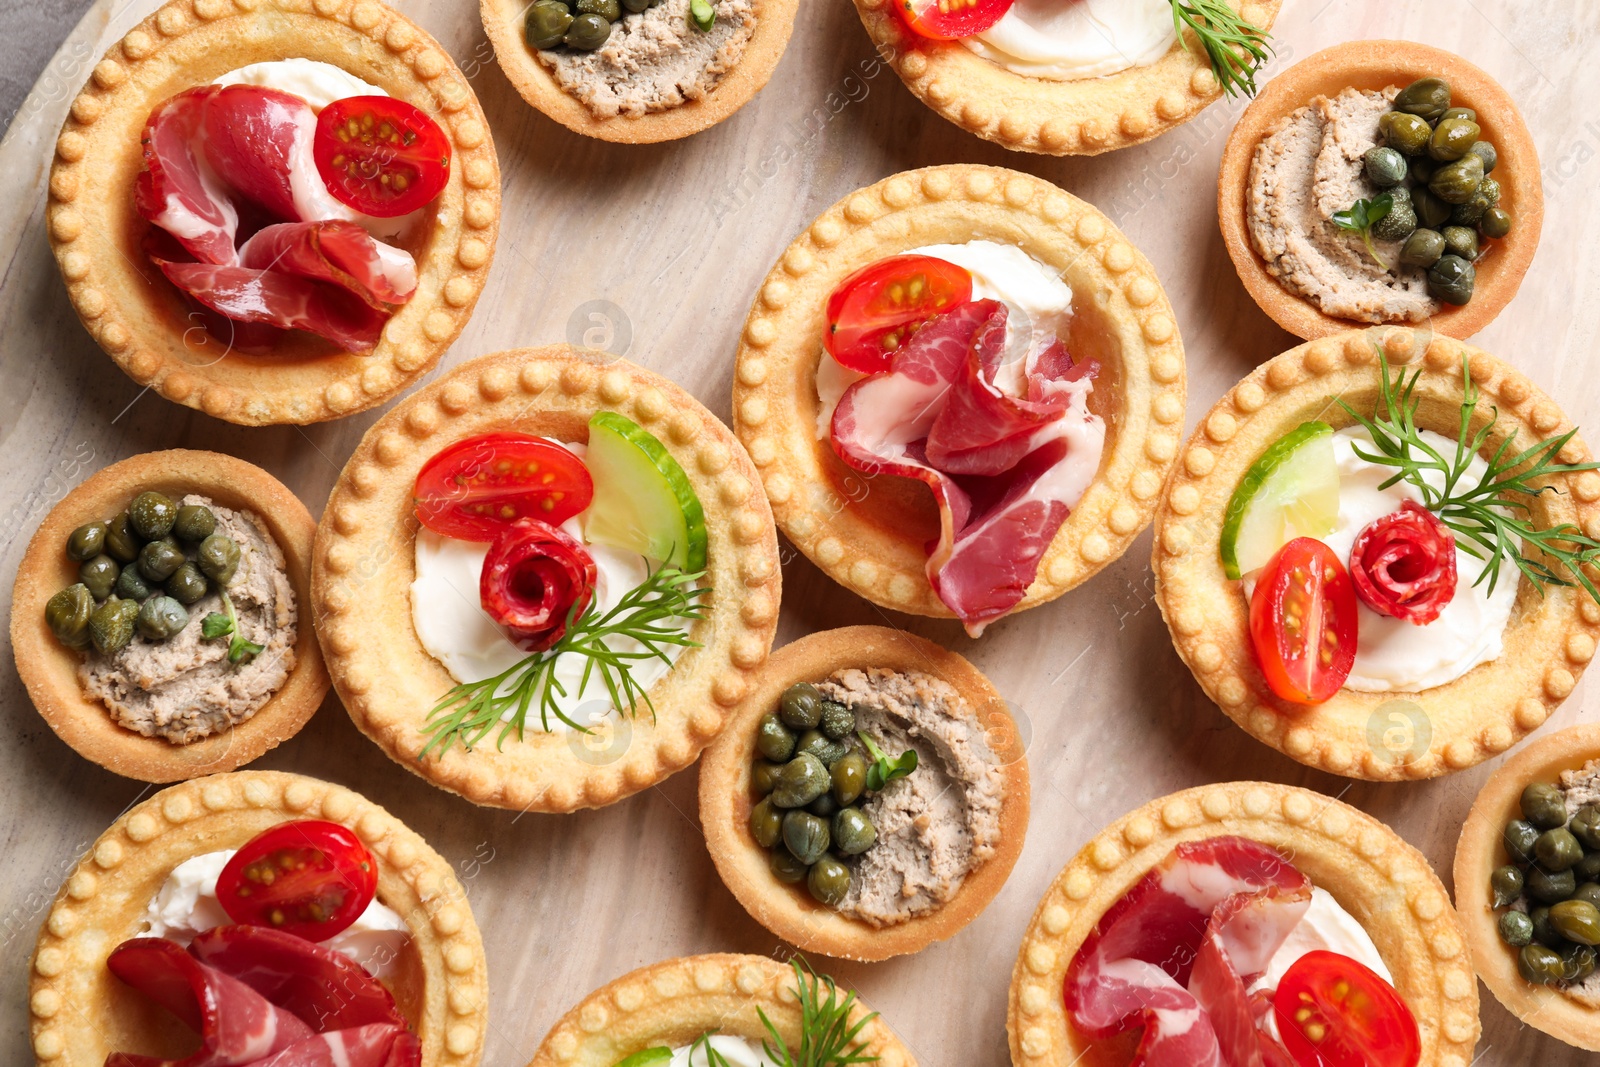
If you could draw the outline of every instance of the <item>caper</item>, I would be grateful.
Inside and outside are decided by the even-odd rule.
[[[147,583],[137,566],[123,567],[119,574],[113,592],[118,598],[142,601],[151,595],[152,590],[151,585]]]
[[[1585,901],[1600,908],[1600,884],[1592,881],[1579,883],[1570,899],[1576,901]]]
[[[1519,949],[1517,964],[1519,972],[1525,981],[1535,984],[1552,984],[1563,980],[1565,971],[1561,956],[1554,951],[1540,944],[1530,944]]]
[[[1583,945],[1600,945],[1600,908],[1585,900],[1569,899],[1552,905],[1550,915],[1551,924],[1568,940]]]
[[[179,601],[170,596],[152,596],[139,608],[136,621],[138,634],[152,640],[163,641],[177,635],[188,623],[189,618],[187,610]]]
[[[1577,810],[1566,827],[1586,849],[1600,849],[1600,804],[1588,803]]]
[[[622,12],[618,0],[576,0],[576,11],[580,14],[595,14],[613,23],[620,20]]]
[[[1406,178],[1408,170],[1406,159],[1395,148],[1385,147],[1374,147],[1366,152],[1363,158],[1365,171],[1369,179],[1380,188],[1388,188],[1397,185]]]
[[[81,563],[79,570],[79,582],[85,586],[96,600],[103,600],[112,595],[120,570],[119,565],[108,555],[103,554]]]
[[[107,525],[107,531],[105,541],[105,552],[122,564],[132,563],[136,560],[142,543],[133,532],[129,523],[128,516],[126,512],[111,520]]]
[[[784,814],[782,820],[782,840],[789,852],[802,862],[809,864],[817,862],[826,852],[831,842],[831,837],[827,820],[803,811],[791,810]]]
[[[1493,171],[1497,164],[1497,151],[1491,142],[1480,140],[1468,148],[1470,153],[1478,156],[1483,164],[1483,169],[1486,174]]]
[[[1559,787],[1547,782],[1534,782],[1525,787],[1520,797],[1520,809],[1525,820],[1542,831],[1565,826],[1567,821],[1565,795]]]
[[[1451,106],[1451,92],[1447,81],[1436,77],[1427,77],[1415,81],[1399,92],[1391,104],[1397,111],[1417,116],[1428,122],[1438,120]]]
[[[46,622],[59,642],[70,648],[80,650],[86,649],[90,643],[90,619],[95,609],[93,596],[85,585],[77,583],[60,591],[50,598],[45,607]]]
[[[1525,878],[1525,892],[1530,899],[1546,904],[1553,905],[1570,898],[1577,888],[1574,873],[1569,869],[1554,873],[1546,872],[1536,866],[1530,868]]]
[[[185,605],[192,605],[204,597],[209,589],[209,583],[196,565],[190,562],[185,562],[168,579],[165,586],[166,594]]]
[[[180,541],[192,543],[201,542],[215,531],[216,521],[215,516],[211,509],[203,505],[182,505],[178,509],[172,532]]]
[[[764,799],[753,807],[749,819],[749,827],[752,837],[764,848],[771,848],[781,839],[783,813],[772,805],[769,799]]]
[[[1475,283],[1475,270],[1472,264],[1462,257],[1446,254],[1440,258],[1428,272],[1427,283],[1430,294],[1436,298],[1453,305],[1464,305],[1470,301]]]
[[[798,683],[785,690],[780,701],[779,716],[784,725],[797,732],[815,728],[820,721],[823,696],[815,686],[808,683]]]
[[[1418,227],[1407,239],[1399,254],[1399,260],[1403,265],[1422,267],[1430,267],[1444,254],[1445,242],[1442,234],[1434,230]]]
[[[1418,219],[1408,190],[1403,187],[1397,187],[1387,191],[1391,198],[1391,209],[1372,226],[1372,235],[1383,240],[1405,240],[1418,226]]]
[[[146,580],[153,583],[165,582],[187,559],[175,539],[165,537],[159,540],[148,542],[140,552],[138,567]]]
[[[1426,120],[1400,111],[1391,111],[1383,114],[1379,121],[1379,129],[1386,145],[1407,156],[1416,156],[1424,151],[1432,134],[1432,130]]]
[[[639,13],[648,9],[651,5],[650,0],[621,0],[621,5],[626,12],[635,13]]]
[[[1529,911],[1533,939],[1549,948],[1558,949],[1566,943],[1565,939],[1553,925],[1550,920],[1550,906],[1538,906]]]
[[[836,907],[843,902],[849,891],[851,882],[850,871],[844,864],[829,856],[824,856],[811,867],[807,876],[807,889],[816,900],[830,907]]]
[[[851,856],[860,854],[872,846],[877,840],[876,828],[868,816],[858,808],[846,807],[833,816],[832,831],[835,849],[843,855]]]
[[[1600,851],[1587,852],[1584,857],[1574,866],[1573,870],[1575,877],[1580,883],[1587,882],[1600,882]]]
[[[820,817],[827,818],[832,816],[838,811],[840,806],[833,798],[830,792],[826,792],[805,806],[805,810]]]
[[[781,763],[786,761],[795,753],[796,737],[779,719],[777,715],[769,713],[762,717],[758,727],[756,745],[758,752],[768,760]]]
[[[605,44],[611,33],[612,23],[597,14],[584,14],[576,17],[563,38],[563,43],[572,48],[587,51],[597,50]]]
[[[140,608],[139,604],[131,600],[110,599],[95,609],[90,618],[89,627],[90,636],[95,649],[103,654],[111,654],[121,650],[131,642]]]
[[[1437,168],[1439,164],[1426,155],[1419,155],[1409,160],[1408,171],[1411,178],[1420,185],[1425,185]]]
[[[1478,254],[1478,235],[1475,231],[1465,226],[1446,226],[1441,232],[1445,242],[1446,252],[1470,261],[1475,260]]]
[[[1582,944],[1571,944],[1560,951],[1564,969],[1563,979],[1568,982],[1582,982],[1595,972],[1597,960],[1596,949]]]
[[[1502,836],[1503,845],[1508,856],[1514,863],[1533,863],[1533,846],[1539,835],[1540,831],[1527,820],[1517,819],[1507,824]]]
[[[524,37],[529,47],[535,50],[546,50],[555,48],[562,44],[564,36],[572,25],[574,18],[567,5],[556,0],[540,0],[529,8],[524,25]]]
[[[778,773],[781,769],[781,764],[765,760],[756,760],[753,766],[751,776],[752,788],[758,796],[765,796],[771,793],[775,787]]]
[[[1504,209],[1497,207],[1490,207],[1484,214],[1479,223],[1480,232],[1486,237],[1493,239],[1497,239],[1505,237],[1511,229],[1512,221],[1510,214]]]
[[[1484,176],[1482,162],[1478,156],[1469,153],[1454,161],[1445,164],[1437,170],[1429,181],[1428,188],[1435,196],[1449,204],[1465,203],[1478,191]]]
[[[829,767],[848,753],[849,747],[830,739],[819,730],[812,729],[802,734],[795,748],[796,753],[809,753],[822,762],[825,767]]]
[[[171,532],[176,520],[177,506],[171,499],[158,492],[146,491],[139,494],[129,506],[128,513],[131,530],[146,542],[166,537]]]
[[[95,521],[85,524],[73,530],[68,539],[66,551],[69,558],[80,562],[90,560],[103,552],[107,533],[107,523]]]
[[[1492,204],[1482,186],[1488,184],[1487,178],[1477,193],[1465,203],[1456,205],[1450,210],[1449,220],[1452,225],[1467,226],[1476,224]]]
[[[1443,162],[1454,161],[1467,154],[1472,143],[1476,142],[1481,132],[1477,122],[1464,118],[1444,118],[1438,123],[1429,140],[1428,153],[1433,159]]]
[[[220,586],[227,586],[236,573],[240,560],[239,546],[232,538],[221,534],[213,534],[201,541],[197,554],[197,563],[203,573]]]
[[[1504,943],[1513,947],[1521,947],[1529,944],[1532,939],[1532,922],[1526,914],[1518,911],[1507,911],[1498,919],[1498,930],[1500,938]]]
[[[771,797],[773,805],[780,808],[799,808],[809,803],[831,787],[831,780],[827,768],[814,756],[809,753],[801,753],[780,769]]]
[[[1452,106],[1440,115],[1440,122],[1452,119],[1463,119],[1476,122],[1477,114],[1475,110],[1470,108]]]
[[[1477,196],[1483,197],[1491,207],[1497,205],[1502,195],[1502,189],[1498,180],[1486,177],[1480,185]]]
[[[1490,882],[1495,908],[1506,907],[1522,895],[1525,881],[1520,870],[1516,866],[1506,865],[1496,869],[1491,876]]]
[[[1570,870],[1583,856],[1583,850],[1576,837],[1565,828],[1557,827],[1542,834],[1535,842],[1534,853],[1537,862],[1546,872],[1557,873]]]
[[[1438,198],[1423,185],[1412,190],[1412,199],[1413,207],[1417,214],[1420,225],[1427,228],[1437,230],[1447,222],[1451,213],[1451,206]]]
[[[769,868],[774,876],[781,882],[788,884],[795,884],[805,879],[810,866],[802,862],[789,853],[786,848],[779,846],[772,851],[769,863]]]
[[[835,801],[843,807],[852,804],[861,796],[865,789],[867,769],[867,761],[859,752],[850,752],[837,761],[829,768],[832,781],[832,794]]]
[[[835,740],[840,740],[852,735],[856,731],[857,716],[852,709],[842,704],[830,701],[823,704],[820,726],[821,731],[828,737]]]

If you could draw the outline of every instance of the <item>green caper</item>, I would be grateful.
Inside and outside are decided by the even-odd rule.
[[[1530,899],[1546,904],[1553,905],[1570,898],[1576,889],[1576,878],[1570,869],[1553,873],[1544,871],[1535,866],[1530,868],[1525,877],[1525,892]]]
[[[1436,298],[1452,305],[1464,305],[1470,301],[1475,283],[1475,267],[1464,258],[1446,253],[1428,270],[1427,283],[1430,294]]]
[[[1391,197],[1391,209],[1372,226],[1372,235],[1383,240],[1405,240],[1418,226],[1418,219],[1408,190],[1403,187],[1397,187],[1387,191]]]
[[[805,810],[812,814],[826,818],[833,816],[839,809],[840,805],[832,798],[831,791],[823,793],[809,804],[805,806]]]
[[[1480,185],[1477,196],[1483,197],[1491,207],[1499,203],[1502,195],[1502,189],[1500,183],[1495,179],[1486,177]]]
[[[93,596],[85,585],[77,583],[60,591],[50,598],[45,607],[46,622],[59,642],[70,648],[80,650],[86,649],[90,643],[90,619],[95,609]]]
[[[1600,804],[1589,803],[1578,809],[1566,827],[1586,849],[1600,849]]]
[[[95,521],[85,524],[73,530],[68,539],[66,551],[69,558],[78,561],[87,561],[104,552],[107,529],[107,523]]]
[[[1593,881],[1580,881],[1578,885],[1570,899],[1584,901],[1600,907],[1600,884]]]
[[[1462,119],[1477,122],[1477,114],[1475,110],[1470,108],[1452,106],[1440,115],[1440,122],[1452,119]]]
[[[1480,140],[1468,148],[1470,153],[1478,156],[1482,162],[1485,174],[1492,172],[1497,164],[1497,151],[1491,142]]]
[[[861,796],[865,789],[867,769],[867,762],[864,756],[857,752],[850,752],[837,761],[829,768],[832,781],[832,795],[835,801],[843,807],[852,804]]]
[[[1524,980],[1530,983],[1547,985],[1562,981],[1565,970],[1561,956],[1554,951],[1540,944],[1530,944],[1521,948],[1518,954],[1518,970]]]
[[[168,579],[165,585],[166,594],[185,605],[192,605],[204,597],[209,590],[209,582],[194,563],[185,562]]]
[[[201,542],[215,531],[216,523],[215,516],[211,509],[203,505],[182,505],[178,509],[172,532],[177,539],[184,542],[195,543]]]
[[[771,848],[781,839],[783,813],[772,805],[769,799],[764,799],[753,807],[749,819],[749,827],[752,837],[764,848]]]
[[[79,570],[79,582],[85,586],[96,600],[103,600],[112,595],[120,570],[119,565],[108,555],[103,554],[81,563]]]
[[[756,743],[757,751],[768,760],[780,763],[787,761],[795,753],[796,737],[779,719],[777,715],[769,713],[762,717],[758,727]]]
[[[197,563],[203,573],[220,586],[228,585],[236,573],[240,560],[239,546],[232,538],[221,534],[213,534],[201,541],[197,554]]]
[[[1534,782],[1525,787],[1520,798],[1520,809],[1525,820],[1541,831],[1565,826],[1567,822],[1565,795],[1558,786],[1546,782]]]
[[[856,729],[857,717],[852,709],[840,703],[830,701],[823,704],[820,726],[821,731],[828,737],[835,740],[840,740],[853,735]]]
[[[832,831],[835,848],[843,855],[851,856],[860,854],[872,846],[877,840],[876,828],[868,816],[858,808],[846,807],[833,816]]]
[[[1600,851],[1586,852],[1584,857],[1574,866],[1573,870],[1575,877],[1580,883],[1587,882],[1595,882],[1600,883]]]
[[[786,848],[779,846],[772,851],[769,863],[769,868],[774,876],[781,882],[788,884],[795,884],[805,879],[810,866],[802,862],[789,853]]]
[[[1550,922],[1567,940],[1584,945],[1600,945],[1600,908],[1586,900],[1568,899],[1552,905],[1550,911]]]
[[[797,859],[808,864],[814,863],[825,854],[831,842],[831,838],[827,820],[804,811],[792,810],[784,814],[782,820],[782,839],[785,846]]]
[[[1456,205],[1450,210],[1449,220],[1452,225],[1467,226],[1476,224],[1492,205],[1481,184],[1479,190],[1465,203]],[[1489,184],[1486,178],[1484,185]]]
[[[105,543],[105,552],[122,564],[132,563],[137,559],[142,542],[132,530],[126,512],[108,522]]]
[[[141,605],[131,600],[110,599],[95,609],[90,618],[89,627],[90,636],[95,649],[103,654],[111,654],[121,650],[131,642]]]
[[[584,14],[576,17],[563,38],[563,43],[572,48],[587,51],[597,50],[605,44],[611,33],[612,23],[597,14]]]
[[[1504,943],[1513,947],[1520,947],[1530,944],[1532,939],[1532,922],[1526,914],[1518,911],[1507,911],[1498,919],[1498,930],[1500,938]]]
[[[142,601],[151,595],[152,589],[136,566],[123,567],[118,577],[113,592],[118,598]]]
[[[765,796],[771,793],[775,787],[778,773],[781,769],[781,764],[765,760],[756,760],[753,766],[751,776],[752,788],[758,796]]]
[[[1420,185],[1425,185],[1437,168],[1437,162],[1425,155],[1418,155],[1409,161],[1408,170],[1409,176]]]
[[[613,23],[621,19],[622,11],[618,0],[577,0],[575,7],[578,14],[595,14]]]
[[[1564,968],[1564,980],[1568,982],[1581,982],[1595,972],[1597,960],[1596,949],[1582,944],[1571,944],[1560,951]]]
[[[1490,207],[1484,214],[1479,223],[1480,232],[1486,237],[1493,239],[1503,238],[1509,233],[1512,223],[1510,214],[1504,209],[1497,207]]]
[[[1385,147],[1374,147],[1365,153],[1363,159],[1365,172],[1370,180],[1379,188],[1388,188],[1397,185],[1406,178],[1408,170],[1406,159],[1395,148]]]
[[[1501,908],[1507,906],[1521,896],[1524,888],[1524,877],[1516,866],[1506,865],[1496,869],[1491,876],[1490,882],[1495,908]]]
[[[1416,116],[1397,111],[1383,113],[1379,121],[1379,129],[1386,145],[1407,156],[1416,156],[1424,151],[1432,134],[1431,128],[1426,121]]]
[[[831,780],[828,770],[815,756],[808,753],[800,753],[791,762],[784,764],[778,773],[771,799],[774,806],[785,809],[802,807],[830,788]]]
[[[1484,176],[1481,158],[1469,153],[1454,161],[1444,164],[1434,174],[1428,184],[1428,189],[1441,200],[1450,204],[1459,204],[1467,202],[1478,191]]]
[[[846,897],[850,889],[851,877],[849,869],[842,863],[830,856],[823,856],[810,869],[807,876],[807,890],[816,900],[830,907],[837,907]]]
[[[797,732],[815,728],[820,721],[823,696],[815,686],[808,683],[798,683],[785,690],[780,701],[779,716],[785,726]]]
[[[136,621],[138,634],[150,640],[164,641],[179,634],[188,623],[189,618],[187,610],[179,601],[169,596],[152,596],[139,608]]]
[[[1517,819],[1508,823],[1502,835],[1502,841],[1507,855],[1513,862],[1530,864],[1533,860],[1532,847],[1541,832],[1527,820]]]
[[[1533,940],[1550,948],[1558,949],[1566,944],[1566,940],[1550,921],[1550,906],[1538,906],[1530,910],[1529,917],[1531,924]]]
[[[575,19],[567,6],[557,0],[540,0],[529,8],[524,25],[524,37],[529,47],[535,50],[554,49],[562,44],[564,37]]]
[[[1556,873],[1570,870],[1583,855],[1583,850],[1576,837],[1565,828],[1557,827],[1542,834],[1535,842],[1534,853],[1537,863],[1547,872]]]
[[[1451,106],[1451,91],[1447,81],[1436,77],[1427,77],[1415,81],[1399,92],[1391,104],[1397,111],[1417,116],[1429,123],[1438,120]]]
[[[1478,236],[1476,231],[1464,226],[1446,226],[1441,232],[1445,242],[1446,252],[1470,261],[1475,260],[1478,254]]]
[[[148,582],[157,583],[166,581],[186,560],[184,553],[175,540],[169,537],[147,543],[140,553],[138,566],[143,576]]]
[[[809,753],[822,762],[825,767],[829,767],[848,753],[849,747],[830,739],[819,730],[812,729],[801,735],[795,749],[796,753]]]
[[[651,5],[649,0],[621,0],[621,5],[625,11],[632,13],[640,13],[648,9]]]
[[[1445,252],[1445,243],[1442,234],[1431,229],[1418,227],[1407,239],[1399,254],[1399,260],[1403,265],[1422,267],[1431,267]]]
[[[1451,206],[1438,198],[1423,185],[1412,190],[1412,202],[1421,226],[1438,231],[1448,220],[1451,212]]]
[[[171,532],[177,518],[177,504],[161,493],[146,491],[139,494],[129,506],[128,513],[131,530],[146,542],[166,537]]]
[[[1438,123],[1429,140],[1428,153],[1431,158],[1443,162],[1454,161],[1467,154],[1471,144],[1477,141],[1481,131],[1476,122],[1465,118],[1444,118]]]

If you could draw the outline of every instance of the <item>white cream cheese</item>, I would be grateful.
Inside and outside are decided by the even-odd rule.
[[[1103,77],[1160,60],[1178,40],[1170,0],[1017,0],[994,26],[961,42],[974,53],[1014,73],[1051,80],[1073,80]]]
[[[252,64],[227,73],[216,79],[214,83],[222,86],[240,84],[276,89],[303,98],[316,113],[338,99],[360,96],[389,96],[387,92],[331,64],[300,57]]]
[[[217,880],[236,850],[222,850],[196,855],[175,867],[147,907],[141,936],[162,937],[186,946],[199,934],[231,921],[217,899]],[[322,944],[354,960],[376,978],[389,978],[394,969],[394,961],[411,936],[407,925],[397,913],[374,898],[352,926]]]
[[[1311,903],[1305,914],[1269,961],[1267,968],[1247,989],[1247,994],[1270,993],[1277,988],[1291,967],[1303,956],[1313,951],[1329,951],[1355,960],[1374,972],[1392,986],[1394,979],[1371,937],[1360,923],[1343,908],[1331,894],[1319,887],[1313,887]],[[1276,1012],[1267,1012],[1264,1018],[1265,1029],[1275,1038],[1279,1036]]]
[[[729,1067],[774,1067],[773,1063],[764,1057],[760,1044],[740,1037],[727,1035],[712,1035],[706,1041],[726,1061]],[[674,1049],[667,1067],[712,1067],[703,1050],[692,1046],[683,1046]]]

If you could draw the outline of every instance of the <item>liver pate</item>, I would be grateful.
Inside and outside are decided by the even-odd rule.
[[[919,768],[908,777],[895,780],[861,806],[879,833],[876,844],[851,862],[852,886],[838,910],[843,914],[877,927],[891,926],[935,910],[955,896],[968,874],[993,856],[1000,837],[1004,782],[999,762],[971,708],[954,687],[934,676],[918,672],[850,669],[838,672],[817,686],[825,696],[853,707],[858,727],[891,755],[912,747],[918,752]]]
[[[1397,266],[1395,273],[1382,269],[1370,257],[1359,234],[1340,229],[1329,220],[1334,213],[1349,208],[1357,199],[1370,199],[1382,193],[1365,175],[1363,155],[1381,143],[1377,123],[1398,90],[1391,86],[1381,92],[1347,89],[1332,99],[1320,96],[1274,125],[1256,148],[1249,179],[1247,221],[1252,243],[1268,270],[1285,289],[1311,301],[1329,316],[1367,323],[1417,322],[1437,312],[1438,304],[1429,294],[1424,269]],[[1384,261],[1396,265],[1402,241],[1373,241]]]
[[[640,14],[626,14],[615,24],[607,42],[597,51],[539,50],[535,53],[563,89],[582,103],[599,119],[664,111],[706,96],[742,57],[756,25],[754,0],[714,0],[715,21],[710,31],[701,31],[689,23],[689,0],[664,0]]]
[[[190,493],[180,503],[209,506],[216,518],[216,532],[233,538],[240,548],[240,564],[227,590],[235,608],[242,637],[265,647],[259,655],[235,665],[227,661],[228,639],[203,639],[200,623],[208,613],[225,611],[215,589],[189,608],[189,622],[182,632],[158,643],[138,636],[122,650],[108,657],[92,651],[78,669],[84,692],[104,703],[114,720],[131,731],[179,744],[194,742],[248,720],[283,686],[295,664],[297,610],[282,551],[257,515],[222,507],[203,497]]]

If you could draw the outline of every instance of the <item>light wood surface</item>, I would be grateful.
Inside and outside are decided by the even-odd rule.
[[[1190,124],[1145,145],[1085,161],[1010,154],[959,131],[921,106],[873,55],[851,4],[824,0],[805,6],[772,84],[750,105],[714,130],[674,144],[632,148],[584,140],[531,111],[499,74],[470,1],[399,4],[442,41],[473,80],[493,127],[505,180],[504,221],[493,273],[475,317],[441,366],[499,349],[569,339],[628,344],[627,356],[682,383],[726,419],[735,342],[755,286],[797,231],[846,192],[903,169],[959,160],[1015,167],[1047,178],[1107,211],[1153,262],[1176,308],[1190,364],[1190,423],[1253,365],[1295,343],[1256,309],[1237,280],[1215,227],[1214,183],[1223,142],[1242,104],[1219,103]],[[952,941],[886,964],[829,966],[880,1011],[926,1067],[1005,1064],[1005,991],[1021,931],[1055,872],[1106,823],[1152,798],[1187,786],[1238,778],[1268,778],[1335,794],[1392,824],[1448,877],[1453,844],[1477,789],[1498,762],[1430,783],[1364,785],[1310,772],[1248,738],[1207,701],[1174,653],[1151,596],[1147,533],[1124,558],[1072,593],[968,641],[955,624],[888,616],[847,593],[788,551],[780,643],[814,629],[862,622],[903,626],[967,655],[1013,704],[1030,737],[1034,816],[1021,862],[990,909]],[[487,1065],[523,1067],[551,1023],[598,984],[660,958],[711,951],[777,952],[782,946],[747,916],[717,878],[696,823],[695,770],[606,810],[563,817],[483,810],[422,784],[358,734],[332,696],[302,735],[255,765],[327,777],[361,790],[405,820],[456,865],[488,944],[492,1003]],[[66,488],[97,468],[137,452],[181,446],[227,450],[270,469],[319,513],[340,467],[378,411],[310,428],[242,429],[142,394],[89,339],[72,313],[43,235],[44,182],[56,130],[104,47],[155,5],[149,0],[100,0],[66,41],[0,147],[0,263],[0,492],[6,516],[0,586],[5,603],[29,533]],[[1460,53],[1502,81],[1523,110],[1539,147],[1548,207],[1543,241],[1522,292],[1475,343],[1522,368],[1600,440],[1600,381],[1592,355],[1600,326],[1599,118],[1600,5],[1489,0],[1293,0],[1278,19],[1278,68],[1333,43],[1356,38],[1415,38]],[[26,1059],[26,961],[45,908],[76,857],[144,788],[82,760],[51,734],[29,705],[4,649],[0,696],[10,741],[0,749],[1,934],[6,950],[0,1032],[10,1063]],[[1522,1025],[1484,992],[1481,1064],[1575,1065],[1593,1060]],[[1583,719],[1589,680],[1541,733]]]

